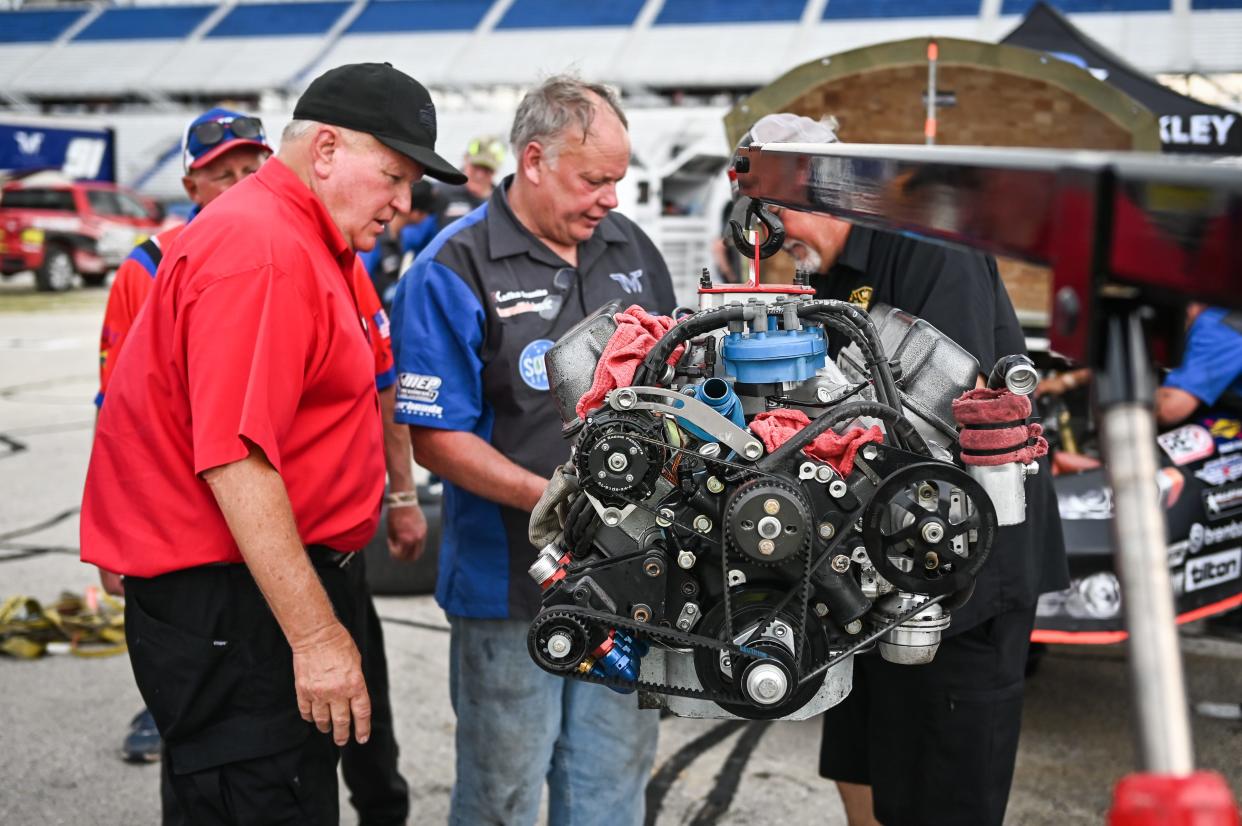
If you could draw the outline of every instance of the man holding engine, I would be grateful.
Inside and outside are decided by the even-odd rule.
[[[998,825],[1003,821],[1016,755],[1021,722],[1024,670],[1038,594],[1067,587],[1068,577],[1059,515],[1046,462],[1038,475],[1026,482],[1026,523],[1000,528],[989,560],[979,573],[971,599],[954,614],[933,662],[919,667],[886,662],[874,652],[855,658],[852,694],[825,713],[820,771],[837,783],[851,826]],[[786,227],[785,247],[816,289],[816,298],[848,301],[865,309],[880,302],[921,317],[971,353],[985,370],[1005,355],[1025,352],[1024,336],[992,257],[854,225],[830,216],[774,208]],[[742,145],[792,142],[835,143],[834,123],[783,113],[761,118]],[[830,336],[831,356],[849,342]]]
[[[392,312],[399,381],[395,421],[408,423],[417,462],[446,480],[437,599],[451,620],[450,691],[456,719],[457,772],[449,816],[452,824],[503,823],[518,826],[536,822],[544,780],[550,787],[550,824],[641,824],[644,791],[655,753],[658,715],[637,709],[635,696],[544,673],[529,659],[527,630],[540,605],[540,591],[526,572],[538,552],[527,539],[528,518],[554,469],[568,458],[570,443],[563,437],[542,359],[547,349],[578,321],[613,299],[667,314],[675,305],[669,274],[655,246],[635,224],[615,213],[617,184],[628,170],[630,149],[625,116],[609,88],[557,75],[530,92],[519,105],[510,139],[518,171],[495,189],[490,199],[443,232],[426,248],[400,283]]]

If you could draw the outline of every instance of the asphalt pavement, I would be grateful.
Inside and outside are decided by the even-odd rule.
[[[106,290],[78,290],[58,297],[36,294],[28,275],[0,284],[0,599],[19,593],[52,602],[62,590],[80,592],[98,581],[94,570],[79,561],[77,512],[89,454],[97,383],[97,343]],[[85,824],[158,823],[158,766],[124,764],[118,751],[129,720],[142,706],[125,656],[88,659],[60,653],[36,661],[0,660],[0,823]],[[1107,646],[1052,648],[1028,683],[1023,735],[1006,823],[1066,826],[1103,823],[1115,782],[1135,766],[1134,736],[1124,648]],[[846,821],[833,788],[815,774],[820,731],[818,719],[793,724],[666,719],[662,722],[659,755],[647,795],[649,824],[818,824],[837,826]],[[445,823],[453,774],[453,717],[447,692],[448,625],[430,597],[378,597],[386,637],[402,768],[411,785],[413,824]],[[1213,639],[1192,625],[1182,635],[1190,701],[1242,701],[1242,642]],[[1236,797],[1242,796],[1242,722],[1192,719],[1198,765],[1224,773]],[[343,823],[354,822],[342,789]]]

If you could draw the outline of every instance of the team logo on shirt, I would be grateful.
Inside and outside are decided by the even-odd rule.
[[[527,344],[520,353],[518,364],[519,373],[523,381],[531,388],[540,391],[546,391],[550,388],[545,363],[545,352],[554,345],[554,341],[546,339],[536,339]]]
[[[611,273],[609,277],[620,285],[627,294],[635,294],[643,292],[642,278],[643,274],[642,268],[626,273]]]

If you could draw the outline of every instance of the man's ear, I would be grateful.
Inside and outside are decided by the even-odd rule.
[[[531,141],[523,149],[518,159],[519,173],[532,184],[538,186],[541,182],[544,169],[548,159],[548,155],[544,146],[537,141]]]
[[[310,143],[310,151],[312,167],[317,177],[326,178],[335,162],[343,143],[343,137],[339,130],[331,126],[321,125],[312,137]]]
[[[181,179],[184,189],[190,200],[197,204],[197,182],[192,175],[188,174]]]

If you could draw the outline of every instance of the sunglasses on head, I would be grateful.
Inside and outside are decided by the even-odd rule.
[[[264,129],[260,119],[246,116],[229,119],[214,120],[199,124],[192,128],[191,133],[195,140],[203,146],[208,147],[218,144],[228,136],[233,138],[251,140],[263,140]]]

